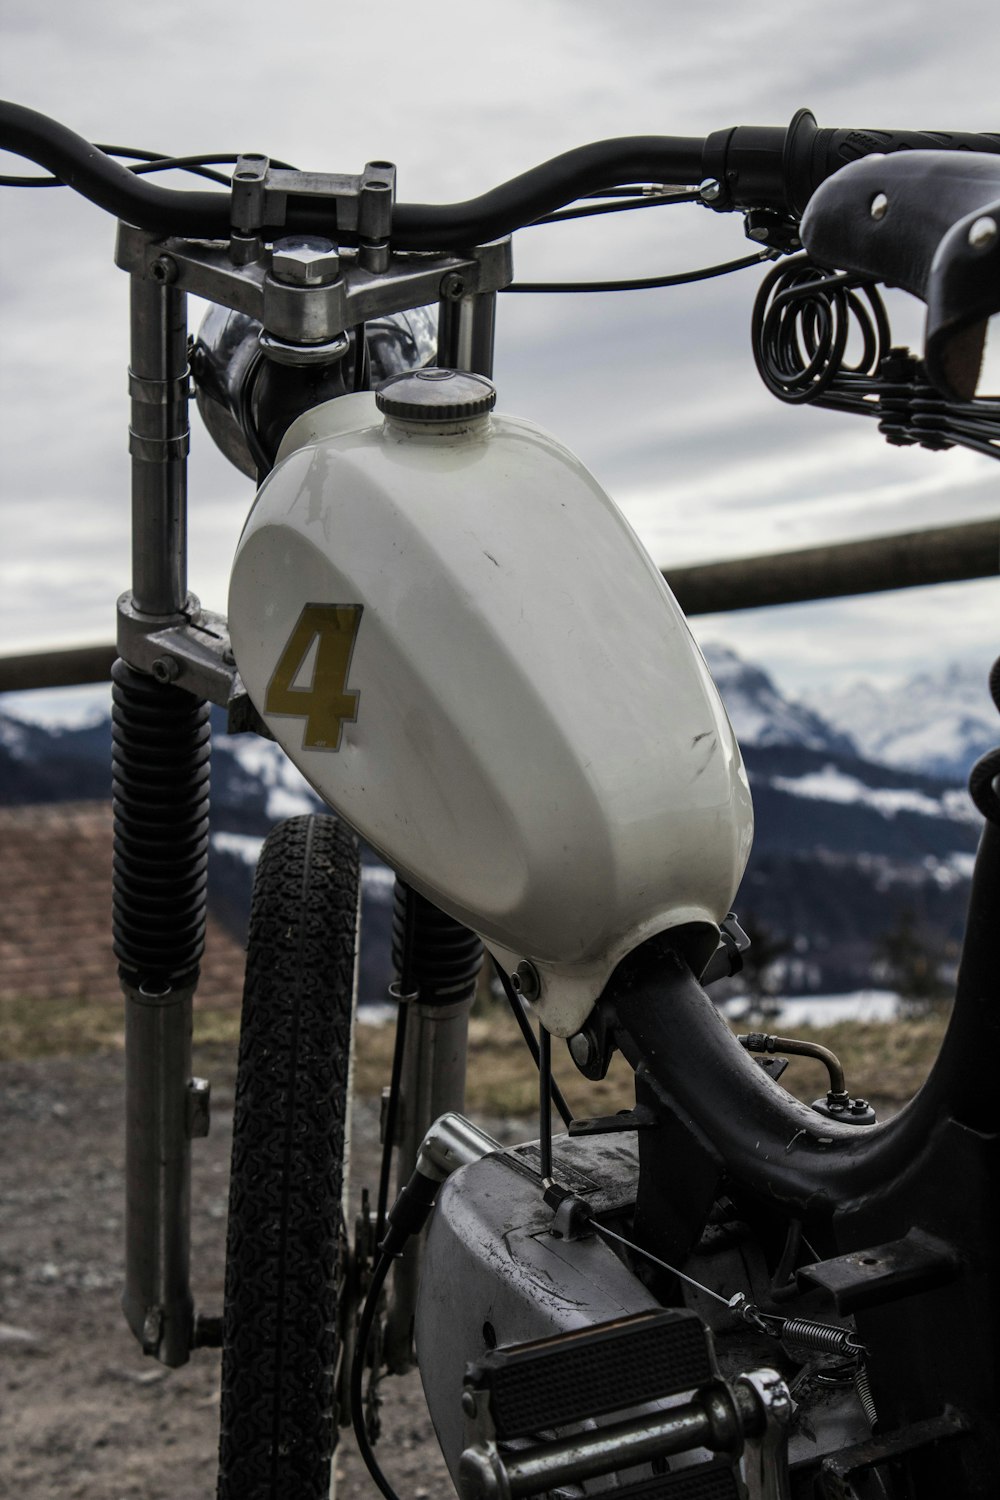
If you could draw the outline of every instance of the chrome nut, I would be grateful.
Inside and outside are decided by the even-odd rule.
[[[271,273],[275,280],[288,285],[304,287],[317,287],[331,284],[338,279],[340,268],[340,260],[337,248],[329,239],[313,236],[295,236],[275,241],[272,254]]]

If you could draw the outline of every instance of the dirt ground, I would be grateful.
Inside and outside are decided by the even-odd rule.
[[[215,1494],[220,1364],[219,1351],[198,1350],[187,1366],[171,1372],[142,1355],[119,1310],[123,1255],[123,1060],[120,1052],[88,1056],[4,1062],[0,1072],[0,1494],[26,1500],[205,1500]],[[193,1143],[192,1277],[197,1306],[206,1313],[221,1310],[233,1090],[231,1063],[208,1069],[213,1079],[211,1135]],[[406,1500],[447,1500],[455,1494],[433,1437],[417,1374],[387,1382],[379,1460]],[[354,1165],[357,1180],[377,1181],[377,1105],[362,1098],[355,1107]],[[346,1433],[337,1454],[338,1496],[365,1500],[378,1495]]]
[[[120,1313],[123,1257],[123,1055],[115,1045],[117,1014],[100,1051],[70,1056],[31,1056],[38,1049],[37,1022],[22,1027],[13,1060],[0,1062],[0,1496],[37,1500],[211,1500],[215,1493],[220,1363],[218,1351],[201,1350],[180,1370],[169,1371],[142,1355]],[[196,1048],[195,1071],[212,1078],[212,1133],[193,1143],[192,1283],[197,1307],[206,1314],[221,1311],[235,1056],[233,1016],[225,1036]],[[840,1053],[857,1091],[879,1100],[880,1115],[914,1092],[937,1048],[944,1019],[810,1033]],[[453,1500],[454,1492],[433,1437],[417,1374],[386,1381],[380,1461],[404,1500]],[[496,1120],[530,1110],[534,1084],[519,1040],[504,1040],[497,1026],[472,1023],[470,1100],[494,1135],[525,1134],[530,1128],[509,1119],[509,1134]],[[354,1108],[354,1185],[377,1183],[377,1087],[388,1075],[392,1028],[373,1029],[357,1054],[361,1095]],[[337,1455],[340,1500],[376,1500],[377,1492],[346,1432]],[[621,1104],[610,1085],[586,1085],[577,1074],[564,1080],[574,1109],[605,1113]],[[800,1092],[812,1098],[823,1080],[802,1074]]]

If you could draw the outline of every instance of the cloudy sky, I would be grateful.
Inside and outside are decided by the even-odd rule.
[[[261,150],[308,168],[354,172],[373,157],[395,160],[402,201],[451,201],[474,195],[545,157],[592,139],[638,133],[698,134],[736,123],[784,124],[805,104],[823,125],[996,130],[1000,21],[994,0],[910,0],[685,4],[672,0],[506,0],[489,8],[447,0],[365,3],[175,0],[168,6],[124,6],[120,0],[0,0],[0,95],[53,115],[87,138],[172,152]],[[660,565],[735,556],[1000,514],[1000,464],[979,456],[891,451],[864,420],[780,406],[758,383],[747,335],[758,270],[694,288],[590,297],[501,298],[496,373],[502,407],[552,429],[586,462],[625,510]],[[127,282],[113,266],[114,225],[103,213],[65,192],[0,190],[0,499],[6,528],[0,562],[0,653],[111,638],[114,599],[128,581]],[[793,691],[865,673],[888,678],[955,657],[988,663],[995,651],[998,586],[990,582],[696,621],[696,632],[763,661]],[[517,275],[528,278],[653,275],[744,254],[741,222],[690,206],[528,231],[514,240]],[[195,419],[191,476],[191,586],[208,606],[225,608],[227,563],[251,497],[247,482],[219,457]],[[920,308],[897,306],[900,333],[919,338]]]

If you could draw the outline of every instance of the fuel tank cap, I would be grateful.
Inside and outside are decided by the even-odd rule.
[[[496,388],[488,378],[477,373],[433,367],[397,374],[387,380],[376,393],[376,405],[385,415],[407,421],[425,423],[451,423],[465,421],[488,414],[496,403]]]

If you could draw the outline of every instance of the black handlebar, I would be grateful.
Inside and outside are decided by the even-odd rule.
[[[721,186],[712,206],[720,211],[767,206],[799,218],[815,189],[838,169],[866,155],[921,149],[972,151],[1000,154],[1000,135],[820,129],[809,111],[801,109],[787,128],[742,126],[716,132],[706,138],[641,136],[599,142],[564,153],[467,202],[452,205],[396,204],[393,213],[392,243],[396,249],[455,249],[483,243],[514,231],[584,195],[629,182],[686,186],[712,177]],[[0,101],[0,148],[30,159],[109,212],[152,232],[222,240],[230,234],[230,194],[169,189],[145,181],[57,121],[22,106]],[[283,231],[337,235],[336,204],[290,196]]]

